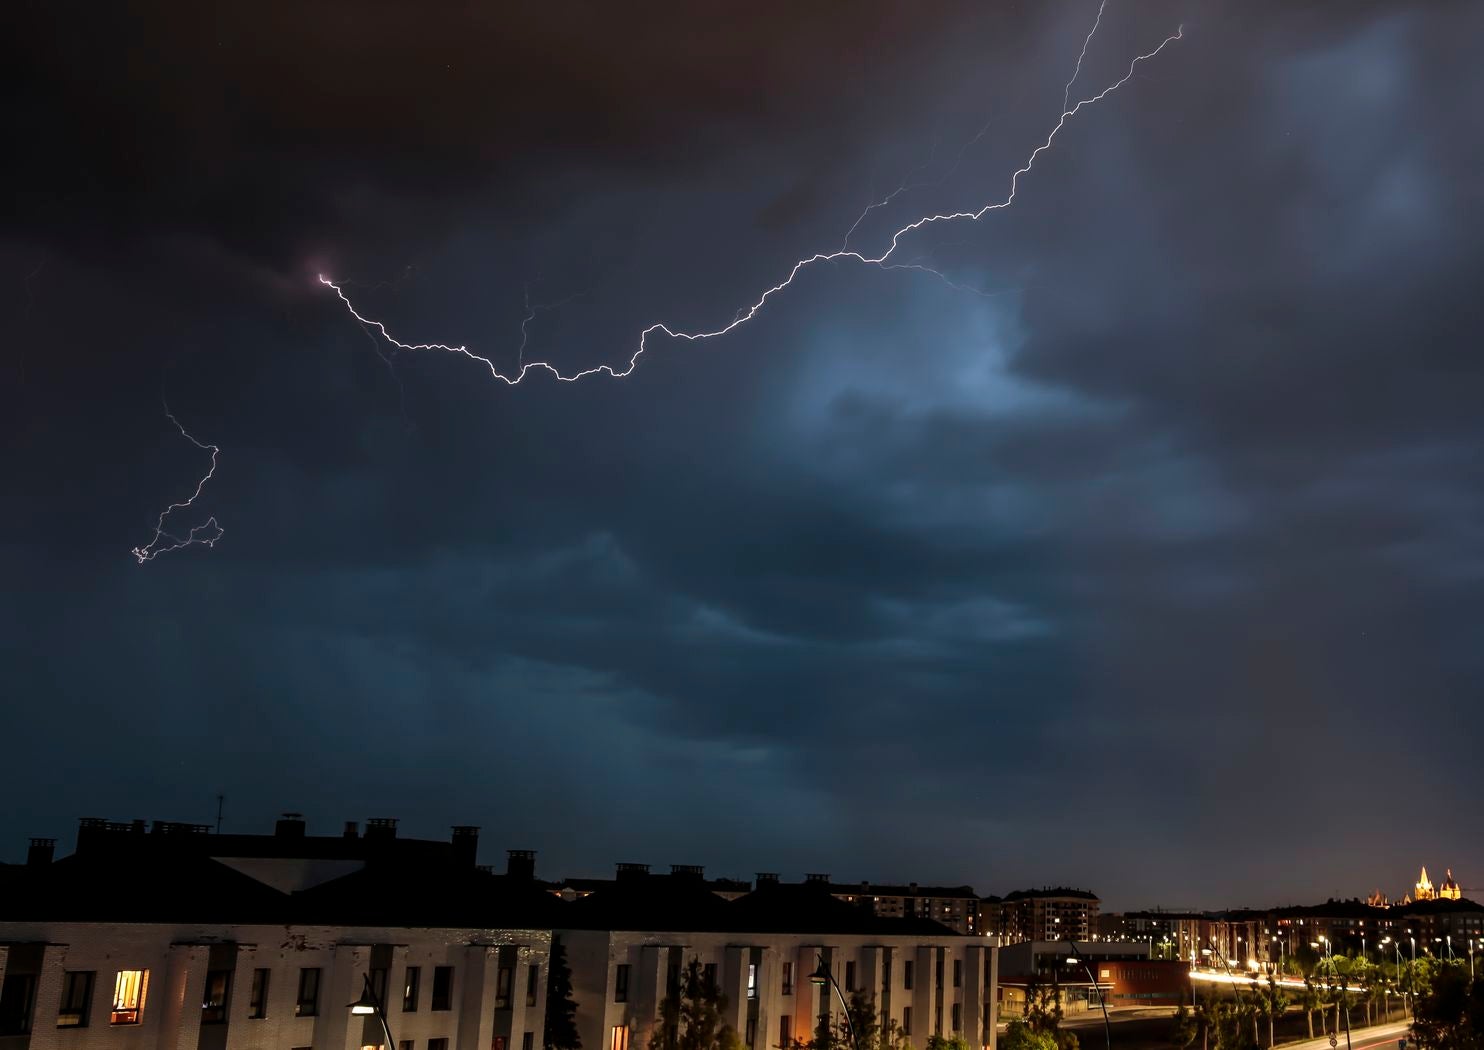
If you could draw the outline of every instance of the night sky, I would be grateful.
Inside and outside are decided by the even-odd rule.
[[[483,861],[533,847],[541,875],[607,874],[613,861],[705,864],[710,874],[972,883],[982,894],[1053,883],[1091,887],[1112,907],[1273,905],[1404,888],[1422,863],[1484,887],[1477,817],[1484,722],[1484,207],[1480,4],[1110,1],[1071,98],[1093,96],[1183,24],[1183,34],[1117,92],[1071,119],[1003,212],[912,233],[896,256],[946,276],[838,262],[809,267],[750,323],[707,343],[655,339],[630,377],[502,384],[477,362],[444,352],[395,353],[314,279],[323,272],[402,341],[465,344],[507,372],[536,357],[570,370],[627,362],[647,324],[714,329],[812,253],[834,249],[866,206],[908,186],[854,230],[850,246],[878,254],[907,221],[993,202],[1054,124],[1096,3],[407,4],[383,2],[116,5],[22,2],[0,48],[20,84],[8,96],[0,266],[6,567],[0,613],[0,859],[20,860],[29,834],[71,839],[79,815],[213,822],[223,792],[227,831],[262,831],[285,809],[334,834],[344,819],[399,816],[403,834],[443,837],[455,822],[483,825]],[[169,423],[162,399],[192,436],[221,448],[216,474],[173,529],[217,517],[222,540],[135,563],[161,509],[188,496],[210,461]]]

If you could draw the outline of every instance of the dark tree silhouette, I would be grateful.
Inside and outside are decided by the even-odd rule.
[[[581,1041],[575,1022],[576,1004],[572,997],[571,969],[567,959],[565,946],[559,938],[553,938],[551,951],[546,995],[543,1045],[548,1050],[581,1050]]]

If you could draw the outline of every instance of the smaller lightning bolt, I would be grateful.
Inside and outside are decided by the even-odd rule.
[[[212,515],[202,524],[192,527],[184,537],[166,531],[166,523],[172,513],[192,506],[200,495],[206,483],[213,477],[217,464],[218,446],[201,442],[188,432],[172,413],[165,403],[165,414],[185,438],[204,451],[209,451],[211,458],[210,468],[200,480],[191,496],[183,502],[172,503],[159,515],[152,539],[146,546],[133,548],[132,553],[141,565],[165,553],[197,544],[213,547],[225,532]]]

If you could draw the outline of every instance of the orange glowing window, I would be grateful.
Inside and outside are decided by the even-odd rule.
[[[124,970],[117,973],[110,1022],[115,1025],[136,1024],[141,1021],[146,998],[149,970]]]

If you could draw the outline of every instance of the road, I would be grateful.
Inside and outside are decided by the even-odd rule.
[[[1398,1039],[1409,1038],[1409,1022],[1395,1022],[1387,1024],[1352,1029],[1350,1050],[1376,1050],[1383,1047],[1389,1047],[1396,1050]],[[1331,1050],[1328,1036],[1308,1040],[1280,1044],[1280,1050]],[[1337,1036],[1337,1050],[1346,1050],[1346,1036],[1343,1030]]]

